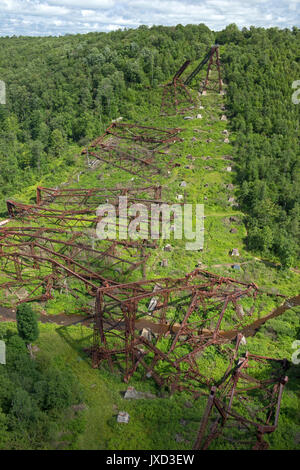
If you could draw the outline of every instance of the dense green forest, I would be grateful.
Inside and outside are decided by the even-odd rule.
[[[84,423],[80,415],[75,412],[82,398],[82,393],[74,376],[62,362],[54,364],[40,355],[37,361],[32,359],[24,341],[16,332],[14,328],[0,328],[0,339],[5,340],[6,346],[6,366],[0,367],[0,449],[13,449],[17,450],[36,449],[50,449],[55,441],[59,441],[62,434],[64,435],[63,440],[70,446],[75,442],[78,434],[82,431]]]
[[[7,106],[0,106],[0,190],[2,211],[5,198],[20,189],[37,182],[42,175],[53,172],[54,167],[62,173],[74,164],[74,143],[82,145],[102,132],[110,120],[120,115],[130,120],[138,106],[144,106],[147,96],[144,92],[165,82],[186,59],[200,59],[214,41],[227,46],[222,58],[228,90],[228,104],[234,130],[238,132],[236,151],[238,166],[237,178],[240,188],[239,202],[247,216],[248,248],[267,253],[274,252],[285,266],[293,264],[298,255],[300,186],[299,179],[299,108],[291,102],[292,82],[300,77],[299,49],[300,41],[300,29],[287,30],[255,28],[239,30],[234,24],[215,34],[205,24],[173,27],[142,27],[132,30],[43,38],[14,37],[0,39],[0,77],[7,85]]]
[[[299,31],[259,30],[252,33],[248,32],[240,33],[230,38],[224,33],[219,35],[220,43],[232,42],[223,57],[228,85],[228,102],[233,130],[237,131],[236,156],[238,165],[237,178],[240,187],[239,198],[243,211],[247,214],[248,244],[249,248],[268,254],[271,250],[278,255],[283,265],[292,265],[300,251],[297,247],[300,237],[300,170],[299,147],[300,131],[299,127],[300,107],[292,102],[292,83],[300,74]]]

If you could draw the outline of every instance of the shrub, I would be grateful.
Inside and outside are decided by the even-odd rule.
[[[16,315],[18,332],[20,337],[28,344],[34,341],[38,338],[39,334],[37,319],[37,315],[32,309],[32,307],[28,304],[21,304],[17,309]]]

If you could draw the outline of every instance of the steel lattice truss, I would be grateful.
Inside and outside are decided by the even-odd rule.
[[[107,203],[115,203],[119,196],[127,196],[128,201],[141,202],[145,201],[157,202],[161,200],[162,194],[162,190],[161,186],[153,186],[134,188],[127,187],[115,188],[55,188],[37,187],[37,193],[36,200],[38,205],[49,205],[53,203],[66,209],[74,206],[79,207],[83,206],[87,208],[91,207],[96,209],[100,204]]]
[[[141,146],[144,145],[149,149],[154,149],[164,144],[169,144],[182,140],[177,136],[182,130],[178,128],[164,129],[159,128],[126,123],[118,123],[114,122],[108,127],[103,135],[95,140],[90,146],[95,146],[104,141],[107,136],[112,136],[115,138],[137,143]]]
[[[248,284],[236,281],[230,278],[224,278],[202,270],[198,269],[182,278],[176,279],[164,278],[100,288],[97,295],[94,330],[93,367],[98,367],[102,361],[107,361],[112,369],[115,360],[123,364],[125,381],[129,380],[140,364],[158,384],[170,386],[171,390],[196,389],[201,383],[208,385],[209,381],[198,368],[196,358],[206,347],[227,342],[233,339],[249,320],[239,314],[239,304],[244,297],[251,298],[254,304],[259,289],[252,283]],[[110,325],[110,330],[104,329],[104,323]],[[160,370],[163,362],[165,366],[165,371]],[[144,335],[138,332],[144,329]]]
[[[100,204],[107,203],[117,208],[120,196],[127,196],[131,203],[142,203],[148,207],[154,202],[161,202],[161,187],[151,185],[143,188],[73,188],[69,189],[37,188],[37,204],[23,204],[7,200],[8,215],[27,224],[21,227],[0,227],[0,263],[3,280],[0,288],[12,290],[26,287],[26,295],[18,303],[53,299],[55,291],[64,291],[76,298],[81,309],[93,319],[92,364],[94,368],[107,362],[111,370],[117,365],[123,370],[124,379],[127,383],[139,368],[160,386],[167,387],[172,391],[198,391],[202,386],[211,390],[194,449],[207,448],[213,440],[221,437],[234,443],[244,431],[253,448],[266,448],[264,434],[273,432],[277,426],[282,394],[287,377],[273,365],[287,365],[283,362],[248,354],[232,369],[242,336],[248,328],[259,327],[261,319],[254,321],[249,318],[255,312],[258,289],[254,283],[240,282],[198,269],[179,279],[165,278],[123,283],[123,275],[142,266],[145,278],[145,265],[149,255],[146,250],[156,246],[144,240],[136,242],[109,240],[99,240],[96,236],[95,227],[101,218],[95,211]],[[150,181],[150,176],[161,173],[165,169],[167,155],[157,148],[180,140],[177,136],[181,129],[162,130],[152,127],[113,123],[100,138],[95,140],[84,152],[108,164]],[[237,346],[223,379],[218,385],[200,369],[199,358],[206,348],[227,343],[237,337]],[[219,92],[222,88],[218,49],[216,45],[211,51],[204,90],[208,89],[209,72],[215,64],[218,72]],[[240,313],[244,298],[252,305],[248,315]],[[263,366],[262,371],[250,370],[252,362]],[[175,84],[185,67],[174,76]],[[299,305],[299,298],[294,298],[292,304]],[[179,102],[175,98],[175,106],[178,111]],[[278,308],[290,308],[289,303]]]
[[[164,173],[169,166],[174,165],[172,156],[158,149],[163,145],[168,145],[182,140],[177,136],[181,129],[169,129],[165,130],[152,127],[141,126],[128,124],[113,123],[102,136],[92,142],[87,149],[83,149],[82,153],[93,157],[110,166],[120,169],[132,175],[137,176],[143,180],[153,183],[153,177]]]
[[[154,177],[152,176],[164,174],[166,168],[173,164],[172,158],[161,152],[150,150],[134,145],[129,148],[127,148],[118,143],[114,142],[109,144],[98,143],[95,147],[91,147],[87,150],[83,150],[82,154],[87,154],[108,165],[120,169],[145,181],[152,182]]]
[[[287,359],[280,360],[246,353],[245,357],[240,358],[237,364],[225,376],[223,381],[218,387],[212,386],[206,408],[203,415],[194,449],[207,449],[213,441],[221,438],[222,442],[228,441],[235,447],[242,447],[262,450],[268,448],[268,443],[263,439],[264,435],[274,432],[277,427],[283,389],[288,380],[286,373],[288,363]]]
[[[128,220],[123,220],[124,218],[119,212],[120,196],[126,197],[128,204],[141,204],[149,210],[153,203],[162,204],[161,195],[162,190],[161,186],[150,186],[141,188],[105,188],[101,189],[97,188],[87,189],[82,188],[66,189],[60,189],[37,187],[37,204],[25,204],[9,200],[7,202],[7,206],[8,212],[11,218],[38,224],[40,226],[41,223],[47,226],[63,227],[69,230],[95,229],[103,216],[97,210],[101,204],[108,204],[115,208],[116,218],[119,227],[127,227],[128,222],[135,217],[134,215],[128,216]],[[148,239],[148,230],[140,229],[141,238],[145,230],[144,238]],[[151,224],[151,220],[148,220],[148,224]]]
[[[96,210],[92,208],[72,209],[60,209],[55,207],[51,207],[43,205],[31,204],[25,204],[14,201],[7,201],[7,207],[9,215],[12,218],[24,221],[33,222],[45,225],[49,224],[53,224],[54,226],[65,227],[71,230],[76,229],[92,228],[96,226],[99,219],[96,214]]]
[[[37,285],[24,301],[51,298],[51,291],[57,284],[61,285],[69,277],[73,277],[84,284],[86,288],[94,293],[102,285],[119,276],[123,277],[127,273],[141,266],[144,277],[146,262],[150,254],[146,249],[156,247],[155,243],[147,241],[148,233],[143,238],[143,230],[140,231],[140,240],[135,241],[121,240],[103,240],[98,238],[96,228],[102,217],[96,210],[100,203],[108,203],[115,207],[119,227],[126,226],[133,216],[124,222],[118,211],[119,196],[126,196],[130,203],[142,203],[147,207],[156,202],[161,203],[161,186],[151,186],[139,188],[75,188],[71,189],[37,188],[37,204],[24,204],[7,200],[8,210],[10,217],[21,221],[25,226],[0,229],[0,254],[3,272],[10,278],[2,287],[12,286]]]
[[[40,224],[59,227],[67,229],[71,231],[78,230],[96,230],[99,222],[104,219],[105,215],[101,213],[97,215],[96,209],[92,208],[77,209],[59,209],[41,205],[32,205],[24,204],[12,201],[7,201],[8,210],[10,217],[22,221],[26,221],[30,223]],[[109,202],[110,206],[115,208],[116,220],[119,229],[127,229],[129,222],[136,217],[132,214],[124,218],[119,212],[119,200],[117,198]],[[158,223],[160,218],[149,217],[147,213],[147,219],[143,220],[140,216],[141,227],[139,233],[140,239],[148,239],[149,227],[152,221],[157,220]],[[130,199],[129,204],[143,204],[143,207],[151,209],[152,203],[160,203],[163,201],[140,199]],[[106,225],[116,226],[113,220]]]
[[[202,90],[202,94],[205,94],[207,90],[210,91],[221,93],[222,89],[222,85],[221,70],[219,52],[219,47],[216,45],[211,48],[210,56],[209,60],[208,65],[206,76]],[[215,74],[218,76],[216,78],[211,75]]]
[[[161,108],[161,115],[173,115],[179,113],[183,113],[190,109],[191,109],[195,106],[191,106],[194,102],[187,87],[208,62],[206,77],[203,81],[201,88],[202,93],[206,94],[207,90],[221,93],[223,84],[222,85],[220,58],[218,45],[214,45],[197,66],[183,82],[180,78],[191,62],[188,60],[181,66],[175,74],[171,82],[166,84],[163,89]]]
[[[166,84],[163,89],[163,93],[161,107],[161,115],[174,115],[179,113],[183,113],[189,109],[192,109],[194,102],[190,93],[188,89],[185,85],[180,79],[180,77],[187,67],[189,66],[190,62],[188,59],[180,68],[175,74],[171,82]]]
[[[168,166],[172,165],[173,161],[171,157],[161,152],[147,149],[134,144],[129,147],[124,146],[123,142],[112,142],[110,143],[100,143],[85,150],[81,153],[87,153],[91,156],[109,165],[122,170],[132,175],[137,176],[143,180],[150,182],[153,182],[153,176],[163,174]]]
[[[52,298],[51,290],[57,288],[61,290],[65,288],[69,293],[75,294],[66,282],[68,278],[75,279],[79,284],[84,286],[85,291],[89,294],[95,296],[98,288],[103,285],[116,284],[112,279],[117,275],[122,277],[127,273],[145,264],[148,257],[145,248],[152,244],[124,241],[98,240],[93,231],[70,232],[63,229],[31,227],[22,227],[4,228],[0,229],[0,260],[2,273],[9,279],[0,286],[0,288],[19,287],[33,288],[23,302],[35,300],[46,300]]]
[[[210,89],[213,91],[221,92],[222,90],[221,68],[220,64],[219,47],[218,45],[214,45],[207,53],[202,60],[184,81],[184,85],[190,85],[193,80],[199,73],[208,62],[208,66],[205,81],[204,79],[202,90],[205,92]],[[212,72],[217,73],[217,78],[215,77],[213,78],[210,76]],[[208,88],[208,82],[211,85]]]

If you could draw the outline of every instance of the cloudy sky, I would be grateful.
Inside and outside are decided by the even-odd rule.
[[[92,31],[109,31],[121,28],[135,28],[143,24],[150,26],[155,25],[197,24],[204,23],[212,29],[217,30],[223,29],[226,25],[234,22],[240,27],[253,25],[268,27],[272,26],[285,27],[300,26],[300,0],[126,0],[0,0],[0,35],[60,35],[68,33],[84,33]]]

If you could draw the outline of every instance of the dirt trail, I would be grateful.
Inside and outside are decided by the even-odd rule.
[[[297,306],[300,306],[300,295],[299,295],[285,301],[285,302],[278,307],[274,309],[271,313],[259,319],[248,325],[241,330],[236,329],[225,331],[220,331],[220,336],[221,336],[227,339],[234,339],[239,331],[246,337],[249,336],[253,336],[259,328],[269,320],[276,317],[282,315],[285,311]],[[145,319],[141,319],[136,322],[136,326],[140,329],[144,328],[148,328],[154,333],[165,333],[169,330],[170,326],[168,324],[161,326],[155,324],[150,320]],[[174,323],[171,329],[172,333],[177,333],[180,327],[180,324]],[[203,329],[201,333],[207,333],[208,336],[212,335],[212,331],[207,329]]]
[[[282,304],[278,307],[276,308],[269,314],[260,319],[257,320],[250,325],[246,327],[242,330],[242,333],[246,336],[253,336],[257,330],[259,328],[269,320],[273,318],[277,317],[285,313],[285,311],[295,307],[300,306],[300,295],[299,295],[292,298],[288,299]]]
[[[269,320],[279,316],[289,309],[300,305],[300,295],[299,295],[287,300],[269,314],[261,318],[246,326],[241,330],[236,329],[219,332],[220,336],[225,338],[228,340],[234,339],[239,332],[240,332],[246,337],[255,335],[258,329]],[[88,327],[92,322],[92,318],[84,317],[80,315],[68,315],[60,314],[58,315],[40,315],[39,320],[43,323],[51,323],[63,326],[73,325],[77,323],[81,323]],[[171,326],[169,324],[161,325],[154,323],[151,319],[143,318],[136,321],[136,329],[141,331],[144,327],[156,334],[165,334],[169,331],[176,334],[180,328],[180,324],[176,323]],[[16,313],[15,309],[0,307],[0,321],[16,321]],[[212,335],[213,331],[207,329],[203,329],[202,332],[208,336]],[[120,323],[114,328],[121,330],[124,328],[124,323]],[[111,328],[111,324],[105,324],[104,327],[107,330]]]
[[[67,326],[73,324],[77,322],[82,322],[84,316],[74,314],[72,315],[59,314],[57,315],[51,315],[41,314],[38,320],[42,323],[50,323],[57,324],[63,326]],[[12,308],[0,307],[0,322],[6,322],[4,321],[12,322],[16,322],[16,310]]]

